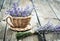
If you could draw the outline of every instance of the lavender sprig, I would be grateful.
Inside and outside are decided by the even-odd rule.
[[[51,23],[48,23],[43,26],[38,26],[36,31],[40,32],[38,31],[45,31],[43,30],[48,31],[54,31],[55,26]]]

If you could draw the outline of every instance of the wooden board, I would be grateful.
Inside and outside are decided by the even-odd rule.
[[[24,41],[38,41],[38,39],[37,35],[34,35],[27,37],[21,40]]]

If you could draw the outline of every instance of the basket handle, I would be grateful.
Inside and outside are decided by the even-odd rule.
[[[14,27],[13,23],[12,25],[13,20],[11,16],[8,16],[6,19],[6,23],[10,25],[12,27]],[[10,19],[11,23],[11,25],[8,21],[8,17]]]

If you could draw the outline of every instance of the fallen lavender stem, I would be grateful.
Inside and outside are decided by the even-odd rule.
[[[50,24],[47,24],[43,26],[37,26],[37,27],[35,31],[38,32],[42,33],[44,30],[46,34],[47,31],[47,33],[52,32],[58,33],[59,32],[60,34],[60,24],[59,24],[55,26],[53,24],[49,23]]]

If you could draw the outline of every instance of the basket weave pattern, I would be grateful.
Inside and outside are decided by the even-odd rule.
[[[13,19],[12,23],[14,26],[14,28],[18,28],[16,27],[21,28],[25,28],[29,23],[31,19],[31,17],[25,17],[27,18],[21,17],[23,18],[18,17],[20,18],[16,17],[18,18],[14,17],[11,19]]]

